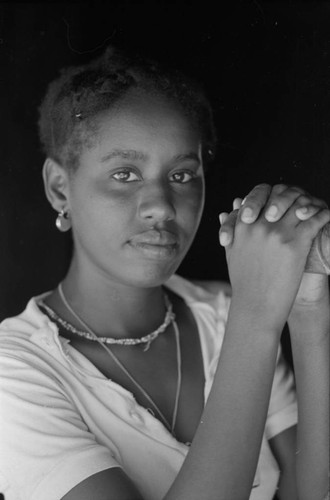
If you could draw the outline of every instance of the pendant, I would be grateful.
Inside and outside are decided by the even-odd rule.
[[[146,344],[145,349],[144,347],[143,352],[145,352],[149,350],[151,342],[151,340],[149,340]]]

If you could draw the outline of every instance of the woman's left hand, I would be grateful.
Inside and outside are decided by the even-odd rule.
[[[304,190],[298,187],[290,187],[283,184],[279,184],[272,187],[270,185],[268,190],[260,189],[256,186],[244,199],[236,198],[233,203],[233,211],[229,214],[224,212],[219,215],[221,227],[219,234],[220,244],[225,247],[230,244],[234,238],[235,228],[237,217],[246,224],[253,224],[262,212],[269,222],[275,222],[281,219],[290,207],[295,203],[299,202],[299,207],[295,212],[298,219],[305,221],[312,217],[319,211],[327,207],[327,204],[321,199],[311,196]],[[315,273],[307,269],[303,276],[294,304],[296,306],[311,306],[315,305],[322,300],[328,289],[328,279],[325,274]]]

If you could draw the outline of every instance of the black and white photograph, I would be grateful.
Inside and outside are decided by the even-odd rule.
[[[111,1],[0,2],[0,500],[329,500],[330,172],[330,1],[230,0],[219,2]]]

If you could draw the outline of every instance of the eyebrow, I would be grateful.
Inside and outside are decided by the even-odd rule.
[[[148,159],[148,155],[144,153],[139,151],[133,150],[114,149],[108,153],[101,158],[101,163],[107,162],[114,158],[119,158],[134,161],[140,160],[145,161]],[[179,162],[187,160],[193,160],[200,163],[200,159],[198,155],[193,152],[188,153],[176,155],[172,160],[174,162]]]
[[[174,157],[173,160],[174,162],[178,162],[188,160],[193,160],[197,162],[198,163],[200,163],[200,160],[199,155],[193,152],[189,152],[191,153],[184,154],[180,154]]]
[[[104,163],[114,158],[119,158],[131,160],[145,160],[147,159],[147,155],[141,152],[134,150],[130,150],[114,149],[101,158],[101,163]]]

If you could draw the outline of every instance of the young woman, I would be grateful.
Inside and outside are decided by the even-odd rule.
[[[326,203],[295,187],[259,185],[243,201],[235,199],[233,213],[221,215],[220,243],[226,248],[231,288],[218,282],[193,284],[175,274],[197,231],[204,204],[204,171],[215,144],[210,106],[194,83],[149,61],[128,58],[110,49],[99,59],[81,67],[67,69],[50,86],[40,109],[40,135],[47,157],[42,171],[47,198],[58,215],[55,223],[62,232],[71,229],[74,247],[70,270],[56,289],[30,300],[24,312],[1,323],[0,484],[7,500],[198,500],[268,500],[276,494],[281,499],[321,500],[327,492],[327,474],[329,297],[327,277],[315,267],[304,273],[312,243],[330,218]],[[299,419],[292,375],[285,364],[279,348],[281,331],[288,320],[294,359]]]

